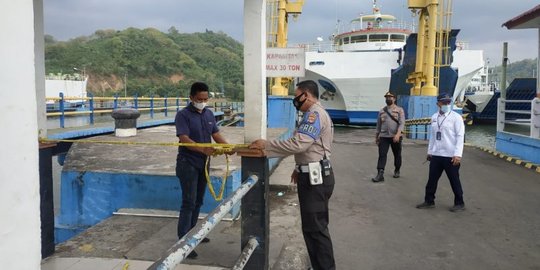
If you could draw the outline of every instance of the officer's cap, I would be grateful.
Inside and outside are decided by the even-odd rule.
[[[395,99],[395,95],[393,94],[389,91],[383,96],[386,97],[394,97]]]
[[[452,101],[452,97],[446,93],[442,93],[444,94],[440,94],[437,98],[437,101],[442,102],[450,102]]]

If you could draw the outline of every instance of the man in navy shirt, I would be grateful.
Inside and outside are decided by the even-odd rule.
[[[176,167],[176,174],[180,181],[182,192],[182,203],[180,211],[177,233],[180,239],[192,228],[196,225],[206,189],[205,166],[207,158],[214,152],[214,148],[202,147],[189,147],[179,146]],[[216,143],[228,143],[219,132],[213,112],[205,108],[209,97],[209,87],[204,83],[200,82],[196,82],[191,86],[190,97],[191,103],[183,109],[177,112],[175,119],[176,131],[180,143],[212,143],[212,137]],[[194,250],[186,257],[191,258],[196,258],[197,254]],[[207,242],[210,240],[206,238],[201,242]]]

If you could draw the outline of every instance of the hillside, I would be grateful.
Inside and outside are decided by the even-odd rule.
[[[514,62],[510,62],[507,67],[507,80],[508,84],[512,82],[514,78],[529,78],[536,77],[537,65],[537,59],[525,59],[523,60]],[[493,68],[490,80],[500,81],[502,69],[502,66],[497,66]]]
[[[185,34],[179,32],[172,26],[167,33],[151,28],[143,29],[129,28],[123,31],[111,30],[99,30],[90,36],[83,36],[64,42],[56,42],[52,36],[46,35],[45,40],[45,57],[46,73],[73,73],[75,68],[85,71],[89,76],[88,91],[98,96],[119,94],[124,95],[124,78],[127,78],[127,95],[152,96],[187,96],[189,87],[193,81],[203,81],[210,85],[211,91],[224,92],[226,97],[237,100],[243,98],[243,45],[221,32],[216,33],[212,32]]]

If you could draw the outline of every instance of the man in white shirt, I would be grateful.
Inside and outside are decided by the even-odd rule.
[[[465,129],[462,116],[451,110],[451,105],[452,98],[447,94],[442,94],[437,97],[439,111],[434,114],[431,119],[431,127],[427,159],[430,163],[429,170],[429,178],[425,190],[425,198],[423,203],[415,206],[420,209],[435,208],[435,197],[438,181],[444,171],[449,179],[454,195],[454,206],[448,210],[456,212],[465,210],[465,205],[463,199],[463,193],[459,175],[460,164],[463,150]]]

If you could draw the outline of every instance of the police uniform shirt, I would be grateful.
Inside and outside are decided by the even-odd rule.
[[[304,114],[300,124],[295,131],[294,136],[286,140],[271,140],[266,142],[265,147],[265,152],[268,157],[282,157],[294,154],[296,164],[303,165],[312,162],[316,162],[322,160],[325,153],[328,159],[331,154],[331,146],[333,139],[333,134],[332,123],[329,115],[318,101],[310,107]]]
[[[405,118],[405,114],[403,109],[396,105],[391,106],[386,106],[385,108],[388,108],[388,112],[396,119],[399,121],[399,124],[390,117],[384,110],[384,108],[380,110],[378,115],[377,124],[377,133],[379,133],[379,137],[385,137],[390,138],[395,136],[398,131],[398,127],[402,131],[404,130]]]
[[[433,115],[431,119],[431,129],[428,150],[428,154],[434,156],[453,157],[455,156],[462,157],[464,141],[464,135],[465,129],[462,116],[453,111],[443,114],[438,112]],[[440,140],[438,139],[437,132],[440,132]]]

